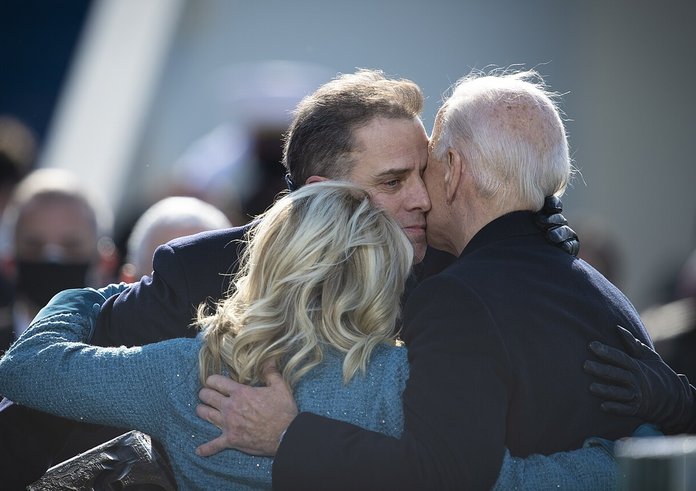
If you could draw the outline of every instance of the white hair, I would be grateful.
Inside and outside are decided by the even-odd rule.
[[[151,273],[152,256],[156,247],[174,238],[199,232],[232,227],[231,223],[224,213],[213,205],[194,197],[173,196],[161,200],[155,203],[142,214],[134,226],[127,243],[127,256],[126,260],[134,266],[136,275]]]
[[[559,109],[554,100],[558,95],[548,91],[540,75],[534,71],[483,74],[475,72],[459,80],[444,103],[438,115],[439,130],[433,143],[433,151],[436,158],[442,160],[450,148],[458,151],[469,166],[479,195],[486,199],[492,199],[524,209],[539,210],[543,205],[545,196],[562,195],[571,177],[572,170],[566,133]]]

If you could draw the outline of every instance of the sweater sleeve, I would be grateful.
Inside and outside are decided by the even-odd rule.
[[[131,427],[153,434],[157,434],[159,405],[166,402],[164,391],[166,375],[162,369],[168,365],[165,350],[159,345],[143,348],[100,348],[84,344],[90,337],[96,312],[104,297],[93,289],[66,290],[59,294],[43,309],[25,332],[0,361],[0,391],[13,401],[30,407],[75,420],[121,427]]]
[[[498,478],[492,491],[505,491],[509,490],[528,491],[534,491],[540,489],[561,489],[571,491],[611,491],[618,488],[619,474],[617,465],[612,455],[604,448],[600,446],[588,446],[584,448],[572,451],[555,453],[547,456],[537,454],[528,456],[524,458],[514,457],[506,450]]]

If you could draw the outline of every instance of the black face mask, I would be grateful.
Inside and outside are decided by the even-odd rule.
[[[53,296],[63,290],[73,288],[81,288],[86,286],[86,278],[90,263],[64,263],[28,261],[18,261],[16,289],[17,295],[25,298],[39,307],[46,305]]]

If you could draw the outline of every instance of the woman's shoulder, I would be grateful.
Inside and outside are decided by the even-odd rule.
[[[369,359],[365,372],[358,371],[346,384],[343,380],[343,363],[346,355],[330,348],[325,350],[323,360],[319,365],[315,367],[301,379],[298,385],[299,392],[303,392],[308,389],[323,386],[323,390],[337,394],[354,394],[372,391],[381,387],[402,386],[408,376],[408,365],[407,352],[404,347],[385,344],[380,344],[374,348]]]
[[[398,388],[399,395],[403,389],[409,373],[407,350],[404,346],[394,346],[385,344],[375,348],[367,368],[366,377],[373,379],[372,384],[378,384],[385,388],[392,386]]]
[[[401,345],[379,344],[373,351],[370,362],[370,366],[374,364],[377,368],[380,364],[385,364],[392,368],[395,368],[404,365],[408,366],[407,353],[405,346]]]

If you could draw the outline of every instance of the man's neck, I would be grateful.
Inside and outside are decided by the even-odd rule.
[[[460,208],[460,223],[463,224],[457,245],[457,255],[460,255],[471,240],[481,229],[496,219],[511,212],[523,209],[516,203],[501,203],[494,198],[490,199],[485,199],[478,198],[470,200]]]

